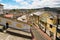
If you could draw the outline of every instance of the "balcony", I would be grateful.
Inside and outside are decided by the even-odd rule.
[[[60,25],[58,25],[57,33],[58,31],[60,34]]]

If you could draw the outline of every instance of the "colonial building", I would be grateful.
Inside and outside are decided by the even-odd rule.
[[[0,14],[3,14],[3,6],[4,5],[0,4]]]
[[[56,40],[56,39],[58,40],[58,39],[60,39],[60,26],[59,25],[60,25],[60,19],[59,19],[60,17],[58,15],[60,15],[58,14],[58,11],[52,8],[52,9],[48,9],[48,10],[46,9],[45,12],[42,15],[41,14],[39,19],[39,27],[40,27],[40,29],[42,29],[45,33],[51,37],[52,40]],[[60,13],[60,12],[59,13]],[[58,14],[58,15],[57,15]],[[58,20],[59,19],[59,20]]]
[[[57,30],[57,11],[54,9],[49,9],[47,10],[46,8],[46,10],[33,13],[32,15],[31,13],[32,17],[31,15],[29,20],[31,20],[29,21],[39,26],[39,28],[49,36],[50,36],[52,40],[56,40],[58,38],[59,40],[60,36],[60,29]],[[60,24],[60,21],[59,22]],[[56,37],[57,37],[57,38],[56,39]]]
[[[39,15],[43,14],[42,13],[41,11],[36,11],[38,12],[34,12],[29,15],[29,20],[28,21],[32,24],[37,24],[38,26],[39,20]]]

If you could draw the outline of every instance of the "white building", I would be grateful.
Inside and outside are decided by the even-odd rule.
[[[17,18],[17,20],[25,22],[27,22],[27,18],[26,15],[24,15],[22,16]]]
[[[4,5],[0,4],[0,14],[3,14],[3,6]]]

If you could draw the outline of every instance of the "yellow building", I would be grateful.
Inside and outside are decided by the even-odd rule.
[[[57,22],[57,15],[56,17],[57,12],[51,11],[39,11],[42,13],[37,15],[35,14],[34,13],[31,17],[30,15],[30,19],[29,19],[31,23],[37,24],[41,30],[47,34],[47,35],[51,37],[52,40],[56,40],[56,36],[58,38],[60,38],[60,31],[58,30],[57,29],[57,24],[56,26]]]
[[[57,39],[60,39],[60,29],[58,29],[57,34]]]
[[[39,17],[37,15],[33,14],[29,17],[29,20],[27,20],[31,23],[29,24],[37,24],[38,26],[38,21]]]
[[[54,40],[56,39],[56,28],[55,21],[56,23],[55,19],[56,20],[53,16],[52,18],[47,18],[47,24],[46,29],[46,33]]]
[[[39,15],[42,14],[41,11],[36,11],[38,12],[33,12],[33,13],[29,15],[29,19],[28,22],[29,20],[31,24],[36,24],[38,27],[39,21]]]
[[[56,39],[56,27],[55,23],[56,25],[56,20],[55,16],[52,15],[51,12],[46,11],[41,15],[40,16],[40,21],[39,19],[40,23],[39,21],[40,25],[39,27],[43,30],[43,31],[47,33],[47,35],[48,35],[54,40]]]
[[[46,28],[45,28],[47,25],[47,19],[50,14],[48,12],[44,11],[43,12],[39,17],[39,27],[45,32],[46,32]]]

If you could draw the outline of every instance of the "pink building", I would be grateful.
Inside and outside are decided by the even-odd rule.
[[[11,18],[13,18],[13,14],[8,14],[4,15],[4,17]]]

